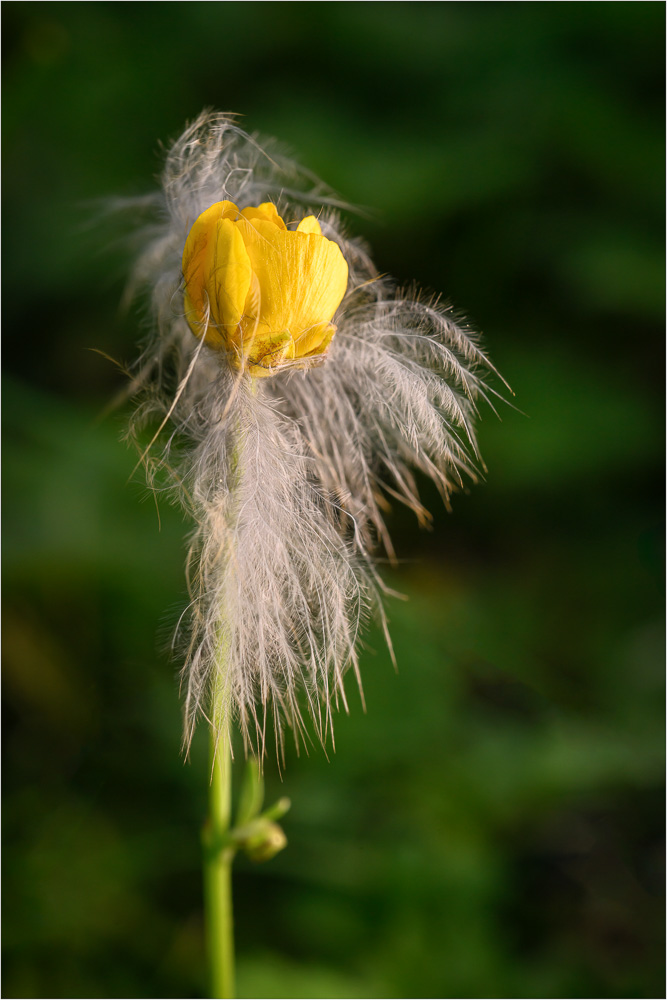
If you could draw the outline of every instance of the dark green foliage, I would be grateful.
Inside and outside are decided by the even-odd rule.
[[[402,564],[389,581],[411,600],[388,605],[400,673],[394,674],[379,634],[369,633],[363,667],[368,715],[349,684],[352,714],[338,718],[336,756],[289,754],[282,784],[273,761],[267,766],[267,801],[289,794],[288,849],[261,868],[240,859],[235,880],[240,991],[252,997],[656,997],[661,993],[662,584],[662,134],[663,8],[650,3],[398,3],[7,4],[3,10],[4,78],[4,905],[4,997],[173,997],[204,996],[199,831],[205,808],[206,754],[202,737],[183,764],[175,670],[163,649],[184,603],[182,518],[165,500],[156,505],[140,485],[125,485],[135,459],[118,441],[123,415],[93,421],[124,380],[91,346],[124,360],[135,355],[137,320],[117,313],[128,257],[91,200],[149,190],[160,164],[156,148],[206,105],[244,113],[247,127],[279,136],[347,199],[373,210],[350,224],[372,243],[379,269],[445,292],[485,330],[492,359],[512,385],[521,414],[501,405],[501,423],[487,409],[479,432],[489,481],[456,498],[448,516],[424,487],[435,521],[428,535],[397,509],[391,525]]]

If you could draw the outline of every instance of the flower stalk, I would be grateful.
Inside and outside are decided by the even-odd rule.
[[[204,849],[205,913],[211,994],[212,998],[231,998],[235,997],[234,982],[234,943],[232,889],[232,866],[235,849],[229,838],[232,803],[231,784],[232,762],[228,725],[216,735],[216,729],[211,727],[210,742],[211,776],[209,790],[209,814],[204,833]]]
[[[206,944],[209,970],[210,996],[219,1000],[229,1000],[235,996],[235,969],[232,882],[232,867],[236,852],[242,849],[253,862],[268,861],[287,845],[285,834],[277,822],[290,809],[290,800],[283,797],[263,812],[264,786],[258,762],[251,758],[247,763],[236,814],[236,822],[232,824],[232,747],[229,720],[229,699],[224,686],[220,685],[215,693],[210,731],[210,773],[208,818],[203,831]]]

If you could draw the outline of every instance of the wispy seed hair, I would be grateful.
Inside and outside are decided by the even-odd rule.
[[[220,694],[243,734],[246,747],[263,754],[270,718],[279,749],[287,726],[306,739],[308,714],[322,743],[332,736],[332,710],[345,702],[344,675],[351,666],[360,682],[357,655],[360,632],[370,613],[383,620],[382,585],[371,555],[379,543],[392,558],[393,550],[384,517],[391,499],[406,504],[424,524],[429,517],[418,496],[415,469],[434,480],[446,503],[451,492],[478,475],[480,462],[475,435],[478,399],[489,396],[482,377],[491,368],[471,330],[446,307],[411,290],[401,291],[376,272],[364,244],[348,236],[337,212],[337,196],[272,145],[242,132],[232,116],[203,113],[168,150],[159,193],[126,206],[149,216],[129,290],[149,292],[150,336],[133,374],[139,402],[129,432],[138,440],[144,424],[159,427],[140,457],[153,487],[166,482],[190,514],[194,526],[188,560],[189,605],[178,628],[178,644],[184,655],[185,743],[188,747],[198,716],[211,717],[211,701]],[[303,371],[288,363],[274,376],[256,381],[232,371],[225,356],[194,337],[184,318],[181,260],[188,231],[202,211],[225,198],[243,207],[272,201],[288,224],[315,213],[326,237],[338,243],[349,265],[349,287],[334,321],[338,328],[324,363]]]

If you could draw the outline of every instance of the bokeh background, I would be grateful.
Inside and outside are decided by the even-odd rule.
[[[126,413],[97,419],[124,379],[93,347],[122,361],[134,358],[139,321],[118,309],[129,261],[124,245],[99,222],[99,199],[149,191],[160,168],[160,148],[205,106],[243,113],[248,128],[279,137],[350,202],[368,209],[351,223],[372,244],[379,269],[445,293],[485,333],[488,352],[515,390],[515,405],[484,412],[480,432],[488,481],[455,498],[451,515],[424,485],[435,526],[425,534],[399,509],[390,520],[402,565],[387,576],[410,600],[388,605],[400,672],[394,674],[380,636],[371,631],[362,660],[368,715],[350,686],[352,714],[338,718],[336,755],[289,753],[282,782],[273,760],[267,766],[268,795],[290,795],[289,848],[264,867],[239,859],[235,877],[239,987],[241,997],[658,997],[662,993],[662,759],[663,5],[655,3],[13,3],[3,5],[4,135],[4,986],[4,997],[205,997],[199,837],[207,796],[204,734],[186,764],[181,757],[176,669],[162,643],[184,601],[184,524],[179,513],[162,504],[160,531],[153,501],[132,474],[135,457],[120,441]]]

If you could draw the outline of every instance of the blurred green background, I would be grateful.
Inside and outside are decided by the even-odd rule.
[[[129,257],[97,221],[99,198],[152,191],[164,143],[205,106],[244,113],[246,126],[280,138],[348,200],[370,210],[351,222],[372,244],[379,269],[443,292],[484,331],[490,356],[512,385],[519,410],[485,411],[479,433],[489,476],[445,512],[426,485],[435,530],[425,534],[399,509],[390,522],[402,563],[389,580],[411,600],[388,605],[400,672],[395,676],[379,635],[369,632],[363,663],[368,715],[350,686],[352,714],[338,718],[336,755],[289,756],[283,780],[268,762],[268,795],[292,797],[287,850],[264,867],[240,860],[235,874],[239,987],[241,997],[658,997],[662,987],[662,757],[663,5],[655,3],[14,3],[3,5],[4,103],[4,997],[205,997],[199,834],[207,795],[204,733],[183,763],[175,670],[162,647],[184,602],[184,522],[164,504],[160,522],[141,482],[127,483],[136,457],[119,442],[126,414],[95,420],[124,380],[92,347],[132,360],[141,320],[118,310]]]

